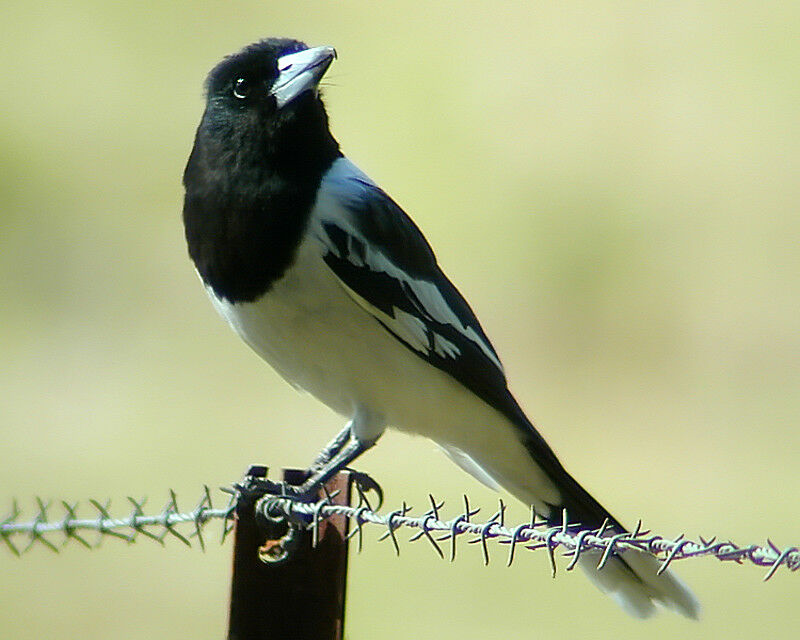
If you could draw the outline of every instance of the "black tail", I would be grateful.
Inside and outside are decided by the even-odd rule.
[[[699,604],[690,590],[669,571],[657,574],[661,563],[649,554],[631,549],[612,557],[602,570],[597,568],[600,557],[600,551],[584,551],[578,563],[596,586],[604,592],[610,595],[631,615],[642,618],[655,614],[657,604],[670,608],[687,617],[698,618]],[[517,418],[514,422],[523,432],[522,440],[534,463],[548,475],[560,494],[559,504],[546,503],[550,512],[544,515],[551,525],[561,524],[565,508],[568,522],[574,524],[579,523],[585,528],[596,529],[607,523],[607,535],[626,532],[625,528],[564,469],[552,450],[520,411],[521,419]],[[524,503],[534,502],[538,497],[506,487]]]

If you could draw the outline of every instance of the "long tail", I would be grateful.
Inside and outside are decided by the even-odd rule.
[[[669,570],[657,575],[660,564],[652,555],[630,549],[615,556],[601,569],[597,569],[600,558],[600,552],[583,553],[578,563],[589,578],[600,590],[608,594],[629,614],[638,618],[647,618],[656,613],[659,604],[689,618],[697,619],[699,614],[699,603],[689,588]],[[560,513],[565,508],[571,520],[576,520],[587,527],[598,528],[606,519],[611,525],[612,533],[625,533],[625,528],[610,514],[562,468],[562,477],[554,479],[562,496],[562,503],[554,511]],[[516,495],[527,502],[527,496]],[[551,518],[555,521],[559,520],[551,512]]]
[[[609,526],[609,535],[626,532],[625,528],[564,469],[552,450],[518,408],[505,414],[512,418],[521,441],[527,451],[531,465],[526,469],[513,464],[513,471],[495,466],[498,460],[471,453],[474,462],[512,494],[527,505],[545,506],[545,514],[554,525],[560,522],[565,508],[570,521],[579,523],[588,528],[598,528],[606,521]],[[578,563],[595,585],[610,596],[630,615],[640,618],[651,617],[657,610],[656,604],[669,608],[687,617],[695,619],[699,616],[699,603],[689,588],[668,570],[657,576],[659,562],[648,554],[631,549],[614,556],[601,569],[597,568],[601,553],[584,552]],[[465,468],[463,461],[455,460]]]

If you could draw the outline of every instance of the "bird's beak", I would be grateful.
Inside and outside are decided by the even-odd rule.
[[[321,79],[336,56],[335,48],[328,46],[321,46],[282,56],[278,60],[278,67],[279,75],[270,92],[276,99],[278,109],[282,108],[303,93],[310,90],[315,92]]]

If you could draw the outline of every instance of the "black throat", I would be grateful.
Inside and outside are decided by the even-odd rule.
[[[329,132],[327,116],[320,99],[308,95],[296,105],[277,130],[268,131],[256,118],[246,127],[217,118],[207,109],[197,131],[195,142],[184,173],[185,194],[183,216],[189,254],[205,284],[219,297],[233,303],[254,301],[267,292],[293,262],[324,174],[341,154],[337,143]]]

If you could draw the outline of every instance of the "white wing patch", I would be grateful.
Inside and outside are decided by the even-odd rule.
[[[423,312],[439,323],[450,325],[474,344],[503,372],[503,367],[491,348],[472,327],[463,325],[434,283],[411,278],[380,252],[372,248],[363,240],[365,260],[355,251],[350,251],[343,257],[333,243],[326,240],[325,245],[337,257],[348,260],[355,266],[367,268],[376,273],[384,273],[408,286],[420,302]],[[432,351],[443,357],[455,358],[461,353],[458,346],[440,335],[430,331],[422,319],[395,307],[393,318],[372,305],[364,298],[343,284],[350,295],[366,310],[377,317],[389,328],[416,350],[426,354]],[[352,238],[360,236],[353,227],[345,229],[352,249]],[[337,224],[341,226],[341,221],[337,219]]]
[[[422,320],[396,307],[393,308],[393,315],[391,316],[371,304],[364,298],[342,282],[343,288],[364,310],[375,317],[404,342],[417,351],[428,356],[432,350],[440,356],[455,358],[461,353],[457,346],[440,335],[430,332]]]
[[[374,306],[366,299],[342,283],[346,290],[360,306],[377,318],[414,349],[425,354],[435,353],[442,357],[457,358],[461,352],[457,345],[431,330],[425,321],[425,316],[440,324],[448,325],[479,348],[501,373],[505,370],[492,348],[473,327],[464,325],[458,316],[449,305],[439,288],[432,282],[411,277],[395,264],[383,253],[365,240],[351,211],[342,205],[342,194],[348,193],[358,181],[371,184],[370,179],[346,158],[340,158],[332,166],[326,175],[320,188],[311,223],[317,236],[329,252],[357,267],[366,268],[375,273],[383,273],[407,287],[419,303],[420,318],[394,306],[392,316]],[[324,230],[323,224],[332,224],[341,229],[347,236],[347,255],[341,255],[341,251]]]
[[[416,340],[419,346],[412,345],[419,350],[428,352],[429,341],[427,329],[422,320],[394,306],[393,313],[395,322],[392,325],[398,324],[403,327],[407,328]]]
[[[465,337],[478,346],[485,355],[503,372],[503,367],[491,348],[472,327],[464,326],[450,307],[434,283],[425,281],[404,279],[418,298],[426,312],[435,320],[443,324],[447,324],[455,328]],[[387,273],[397,278],[403,279],[396,268],[394,274],[387,268]]]

